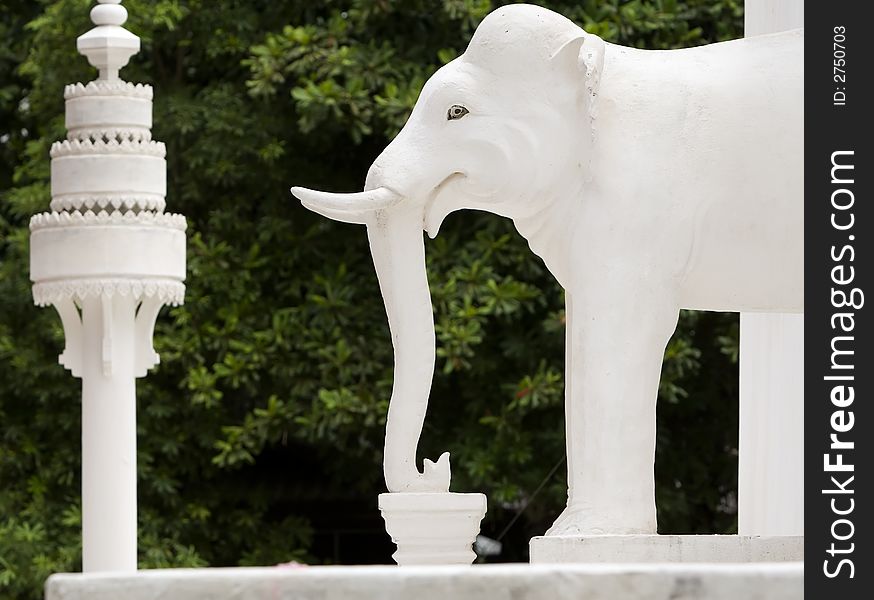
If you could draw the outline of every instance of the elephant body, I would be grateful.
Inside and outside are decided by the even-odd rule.
[[[664,284],[674,290],[676,306],[701,310],[799,312],[803,310],[803,32],[799,30],[681,50],[643,51],[607,44],[594,117],[595,134],[589,185],[580,195],[571,229],[576,240],[576,266],[586,262],[585,256],[626,257],[653,273],[659,272]],[[549,262],[549,250],[544,248],[541,255]],[[574,273],[568,273],[568,288]]]
[[[391,492],[447,491],[449,483],[448,455],[418,471],[415,458],[434,368],[433,317],[425,273],[422,229],[435,236],[445,215],[460,208],[486,210],[511,219],[567,292],[566,403],[569,504],[548,534],[651,533],[656,531],[654,491],[655,408],[662,357],[681,309],[794,312],[803,310],[802,239],[802,31],[796,31],[682,50],[644,51],[605,43],[554,12],[530,5],[512,5],[495,10],[478,27],[465,54],[439,70],[426,84],[406,126],[371,166],[363,193],[344,195],[294,188],[306,207],[341,221],[366,224],[395,347],[395,380],[387,424],[385,474]]]

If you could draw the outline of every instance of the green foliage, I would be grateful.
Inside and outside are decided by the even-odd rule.
[[[369,164],[405,120],[422,84],[435,69],[459,54],[479,21],[497,4],[488,0],[326,0],[322,2],[250,0],[128,0],[129,27],[143,38],[143,50],[123,72],[127,79],[155,84],[155,136],[168,146],[169,207],[189,217],[189,274],[186,304],[161,314],[154,339],[163,363],[138,385],[140,566],[269,564],[293,559],[320,562],[345,559],[318,546],[339,507],[379,535],[375,496],[381,489],[381,448],[392,373],[391,342],[363,230],[322,219],[302,209],[286,191],[291,183],[348,191],[359,187]],[[79,569],[79,385],[56,362],[64,337],[56,314],[31,306],[28,277],[28,217],[48,206],[48,145],[63,135],[63,84],[94,77],[85,60],[75,54],[75,37],[88,29],[88,0],[16,0],[0,6],[0,597],[37,598],[48,572]],[[505,537],[505,559],[525,559],[527,537],[545,529],[564,504],[563,301],[561,290],[507,221],[489,215],[466,213],[452,215],[426,249],[437,323],[438,364],[421,452],[428,456],[452,449],[455,489],[484,490],[491,502],[484,533],[496,536],[523,505],[526,512]],[[734,523],[732,494],[736,486],[736,319],[727,315],[685,313],[667,352],[661,388],[657,468],[660,521],[663,531],[730,531]],[[655,49],[700,44],[740,35],[741,0],[558,0],[544,3],[611,41]]]

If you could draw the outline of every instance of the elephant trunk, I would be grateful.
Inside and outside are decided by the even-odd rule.
[[[308,209],[338,221],[366,224],[374,263],[386,309],[394,348],[394,381],[387,419],[384,460],[384,473],[389,492],[447,492],[450,481],[449,453],[442,454],[436,463],[426,459],[421,474],[416,467],[416,451],[426,412],[435,363],[435,336],[433,314],[424,258],[423,209],[386,187],[373,186],[369,181],[364,192],[349,194],[337,194],[297,187],[291,189]],[[378,179],[378,169],[372,168],[370,179]]]
[[[389,492],[448,492],[450,478],[449,453],[443,453],[435,464],[427,458],[424,462],[424,472],[420,473],[416,465],[416,452],[426,413],[435,363],[435,332],[430,292],[426,273],[421,209],[402,203],[387,210],[380,210],[367,226],[372,255],[389,322],[394,352],[394,381],[387,419],[384,458],[384,475]]]

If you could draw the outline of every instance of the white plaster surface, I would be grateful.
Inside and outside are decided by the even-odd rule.
[[[774,536],[770,537],[725,535],[604,535],[600,536],[542,536],[533,538],[530,543],[530,559],[532,564],[547,563],[659,563],[663,562],[698,563],[726,563],[803,561],[804,538],[800,536]]]
[[[385,600],[390,599],[447,600],[797,600],[803,597],[803,567],[800,562],[775,565],[497,565],[406,567],[289,567],[160,570],[123,574],[61,574],[50,576],[46,586],[46,600]]]

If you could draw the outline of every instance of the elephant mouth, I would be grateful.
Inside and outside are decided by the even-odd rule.
[[[440,200],[443,198],[443,192],[453,184],[468,177],[464,172],[454,172],[447,176],[431,190],[424,206],[423,217],[423,228],[428,234],[431,239],[435,238],[443,221],[452,209],[448,210],[441,206]]]

